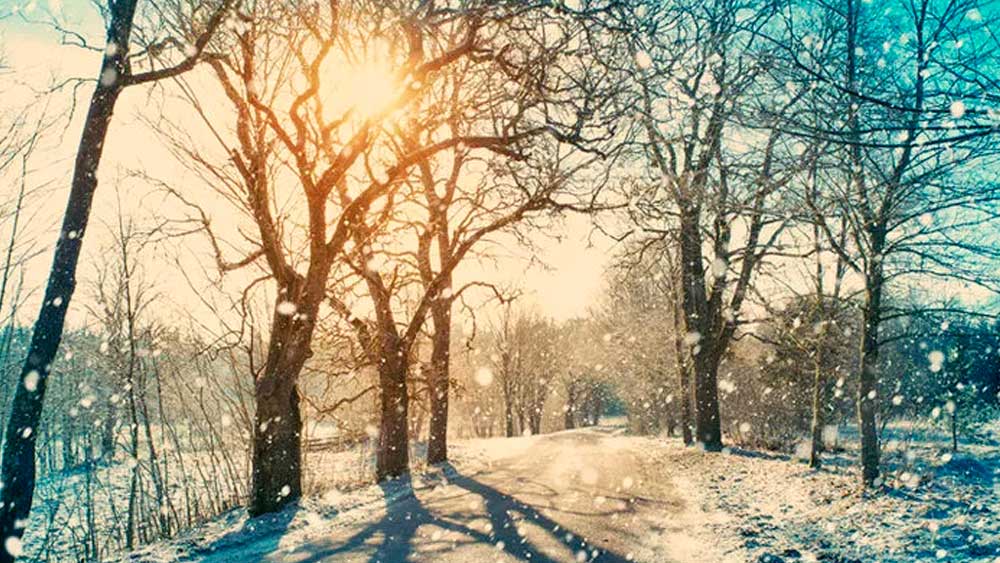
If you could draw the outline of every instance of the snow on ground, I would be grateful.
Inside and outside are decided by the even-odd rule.
[[[298,507],[272,517],[249,521],[238,509],[169,543],[150,546],[131,555],[127,560],[157,563],[172,561],[377,561],[369,541],[346,549],[341,538],[357,538],[355,531],[375,528],[388,535],[385,515],[417,496],[426,506],[416,505],[423,515],[435,511],[434,498],[455,494],[447,489],[449,478],[467,475],[503,490],[511,508],[524,512],[527,505],[541,519],[608,509],[604,522],[608,530],[629,530],[627,549],[601,551],[569,545],[564,559],[553,555],[546,560],[721,562],[882,562],[940,561],[1000,563],[1000,484],[1000,452],[995,444],[962,446],[960,454],[950,455],[946,438],[929,433],[914,440],[914,433],[890,428],[885,445],[885,488],[879,495],[861,495],[852,449],[826,455],[824,468],[817,472],[790,456],[731,448],[718,455],[684,447],[677,439],[625,436],[621,430],[581,430],[541,436],[462,441],[452,445],[455,474],[437,469],[416,473],[411,483],[397,483],[388,487],[349,485],[305,498]],[[455,526],[455,504],[410,529],[410,543],[434,547],[445,534],[460,528],[467,538],[453,541],[448,561],[480,560],[483,552],[505,560],[527,560],[527,555],[496,542],[496,529],[489,537],[476,535],[473,516],[467,519],[470,528]],[[529,492],[539,484],[568,484],[558,495],[542,501]],[[415,545],[407,554],[415,560],[437,561],[443,554]],[[461,551],[476,541],[500,544],[489,551]],[[576,520],[593,546],[599,531]],[[581,496],[594,495],[585,503]]]
[[[995,446],[962,446],[968,452],[952,455],[941,441],[902,442],[891,437],[885,444],[884,492],[862,496],[857,485],[859,478],[854,465],[855,451],[827,454],[824,468],[817,473],[801,462],[782,455],[731,449],[720,455],[700,453],[675,444],[664,446],[675,469],[674,479],[690,480],[684,487],[694,491],[712,514],[726,514],[722,519],[704,524],[723,542],[740,546],[731,552],[740,560],[772,563],[804,561],[903,563],[915,561],[1000,562],[1000,518],[997,514],[1000,470],[1000,453]]]

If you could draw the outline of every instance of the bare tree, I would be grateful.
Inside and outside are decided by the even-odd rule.
[[[981,22],[966,16],[976,10],[976,2],[899,2],[870,10],[859,1],[851,0],[842,8],[823,7],[818,21],[803,21],[797,32],[778,41],[797,83],[812,90],[812,101],[827,109],[809,120],[784,118],[798,135],[832,145],[829,157],[847,162],[847,166],[820,166],[820,195],[806,201],[827,244],[863,283],[863,321],[857,409],[862,440],[861,457],[863,484],[868,487],[879,485],[878,413],[880,400],[879,347],[886,341],[879,333],[882,323],[913,312],[885,302],[888,284],[911,284],[920,278],[949,279],[995,291],[998,285],[987,272],[987,262],[998,254],[978,233],[997,219],[998,192],[995,178],[983,175],[975,165],[991,160],[995,154],[987,139],[994,127],[986,122],[989,113],[965,105],[989,80],[988,38],[982,41]],[[843,218],[843,223],[827,219],[834,214]],[[805,50],[786,47],[808,43]],[[956,49],[968,38],[969,48]],[[968,79],[977,73],[985,82]],[[897,15],[885,26],[889,12]]]
[[[70,192],[40,312],[35,322],[32,340],[21,371],[20,382],[14,397],[4,440],[2,466],[0,478],[4,485],[0,497],[0,536],[19,541],[24,531],[23,523],[29,515],[35,484],[35,445],[46,385],[46,379],[59,346],[66,312],[75,288],[75,273],[97,183],[97,173],[114,108],[121,92],[127,87],[149,83],[180,74],[195,66],[229,8],[231,1],[227,0],[210,9],[210,15],[200,26],[189,20],[183,28],[190,45],[174,45],[173,51],[181,53],[183,57],[180,62],[171,66],[150,65],[149,71],[136,72],[133,67],[143,53],[131,53],[133,26],[138,0],[115,0],[107,5],[107,40],[96,86],[91,98],[75,162]],[[3,550],[0,554],[0,561],[12,561],[15,555]]]
[[[775,15],[772,5],[745,10],[743,3],[726,1],[704,6],[698,3],[675,3],[651,9],[633,25],[625,43],[629,56],[617,59],[634,61],[624,70],[634,86],[633,104],[637,109],[635,155],[649,167],[647,175],[626,186],[632,195],[629,217],[640,235],[672,241],[677,245],[682,308],[694,384],[695,440],[709,450],[720,451],[722,444],[717,382],[719,365],[741,322],[738,318],[758,266],[778,247],[789,220],[776,208],[776,194],[801,175],[814,153],[778,128],[757,106],[763,103],[771,112],[786,113],[800,106],[802,95],[774,95],[777,86],[764,75],[769,59],[754,31],[769,25]]]
[[[665,426],[671,434],[675,423],[679,423],[684,443],[693,444],[692,395],[689,373],[689,353],[684,343],[685,333],[679,282],[679,266],[676,255],[668,242],[660,239],[648,239],[640,241],[629,241],[617,257],[612,269],[606,274],[609,280],[609,294],[602,308],[602,318],[608,337],[609,357],[619,363],[616,367],[621,373],[619,379],[639,378],[635,385],[630,385],[622,391],[626,399],[632,402],[630,417],[635,413],[639,425],[648,431]]]
[[[559,135],[550,121],[514,114],[496,130],[464,130],[455,135],[426,132],[436,106],[423,102],[454,68],[467,61],[477,74],[522,72],[528,87],[535,83],[537,68],[507,57],[504,32],[531,7],[515,3],[472,2],[452,10],[427,4],[411,7],[360,2],[343,5],[294,8],[278,3],[262,3],[239,15],[234,52],[212,60],[213,70],[235,120],[235,140],[223,136],[225,118],[201,104],[194,89],[185,92],[220,142],[230,163],[220,163],[176,135],[174,147],[181,159],[192,163],[205,179],[219,186],[222,197],[244,209],[256,232],[242,258],[234,262],[223,259],[221,245],[202,206],[170,187],[194,211],[195,229],[207,231],[221,270],[262,266],[263,279],[273,279],[278,287],[265,366],[256,377],[257,399],[254,482],[249,511],[254,515],[273,510],[300,495],[301,423],[297,377],[311,354],[311,339],[334,280],[354,271],[364,283],[376,311],[370,340],[379,359],[384,421],[378,475],[397,475],[406,470],[406,377],[410,351],[436,296],[443,290],[453,269],[477,241],[541,204],[537,197],[459,242],[418,301],[410,319],[400,330],[391,303],[398,288],[389,275],[367,267],[386,228],[393,223],[400,191],[416,168],[439,153],[460,149],[517,155],[532,137]],[[372,72],[372,65],[381,65],[387,97],[371,107],[367,100],[337,99],[337,78]],[[308,225],[299,228],[289,214],[273,212],[284,205],[308,217]],[[295,181],[301,193],[282,193],[278,179]],[[411,124],[400,119],[403,113],[412,112]],[[581,136],[570,127],[567,136]]]

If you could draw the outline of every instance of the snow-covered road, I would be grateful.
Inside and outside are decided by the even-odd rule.
[[[689,561],[698,539],[683,536],[685,524],[695,518],[661,465],[652,462],[648,448],[638,447],[644,439],[622,436],[619,429],[600,427],[527,438],[485,441],[474,462],[450,465],[412,481],[405,479],[382,485],[383,497],[331,517],[328,526],[306,526],[292,534],[280,526],[216,543],[213,550],[189,553],[190,560],[217,562],[234,560],[306,563],[323,561],[370,562],[432,561],[440,562],[519,561],[562,562]],[[684,550],[679,558],[670,555],[671,546]]]

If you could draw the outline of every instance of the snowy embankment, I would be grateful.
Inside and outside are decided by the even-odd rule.
[[[818,472],[787,456],[733,449],[717,455],[683,447],[678,440],[624,436],[619,432],[584,430],[545,436],[458,442],[453,449],[454,470],[432,470],[413,477],[411,483],[336,489],[303,500],[299,506],[272,517],[250,521],[238,510],[169,542],[134,552],[127,560],[153,562],[182,561],[393,561],[404,556],[416,561],[540,560],[544,561],[825,562],[1000,561],[1000,520],[997,516],[1000,455],[996,447],[966,445],[963,453],[952,455],[938,441],[886,441],[885,491],[868,497],[860,495],[851,451],[827,455],[824,469]],[[549,528],[550,537],[542,538],[539,530],[521,531],[530,524]],[[403,551],[389,541],[395,534],[406,536]],[[482,498],[467,494],[476,487]]]

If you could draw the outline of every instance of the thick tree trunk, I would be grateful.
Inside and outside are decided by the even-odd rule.
[[[722,447],[720,414],[718,398],[717,373],[721,350],[718,350],[717,334],[712,329],[705,279],[705,272],[702,254],[702,238],[699,229],[700,210],[687,202],[681,218],[680,244],[681,248],[682,301],[684,313],[684,324],[687,330],[686,338],[690,340],[694,380],[695,420],[695,439],[708,451],[720,451]]]
[[[404,475],[408,470],[409,455],[408,414],[409,398],[406,377],[406,363],[401,361],[397,362],[386,361],[380,372],[381,412],[381,424],[376,463],[376,477],[379,482]]]
[[[317,305],[300,307],[303,317],[284,315],[278,309],[285,297],[278,300],[274,315],[266,365],[255,383],[255,419],[253,445],[252,478],[248,512],[251,517],[276,511],[301,497],[301,451],[302,423],[297,385],[298,378],[306,360],[311,354],[310,347]],[[282,295],[292,296],[299,295],[297,291],[285,290]]]
[[[97,184],[97,174],[114,108],[122,89],[122,81],[117,79],[124,75],[130,35],[136,0],[116,2],[112,10],[112,23],[108,32],[108,42],[120,46],[104,57],[97,85],[91,99],[76,157],[70,192],[44,296],[11,406],[11,411],[5,433],[0,480],[4,485],[0,492],[0,538],[20,540],[26,527],[17,525],[18,521],[28,522],[35,485],[35,445],[46,387],[46,380],[60,344],[66,313],[76,286],[75,274]],[[0,548],[0,562],[13,561],[13,556]]]
[[[875,486],[879,473],[879,445],[876,418],[878,399],[877,393],[878,331],[880,323],[881,309],[882,278],[880,265],[874,264],[869,271],[862,331],[860,378],[857,401],[857,408],[861,438],[861,457],[863,486],[868,487]]]
[[[695,375],[696,436],[698,442],[708,451],[722,451],[721,424],[719,410],[717,376],[719,359],[713,349],[702,349],[694,359]]]
[[[447,461],[447,442],[449,403],[450,350],[451,342],[451,305],[449,300],[435,302],[433,314],[434,334],[431,358],[430,387],[430,409],[431,413],[427,457],[428,464],[435,464]]]
[[[251,491],[248,513],[252,517],[276,511],[301,496],[301,418],[298,392],[293,378],[287,373],[273,373],[258,380],[255,396],[256,410],[254,435]]]

